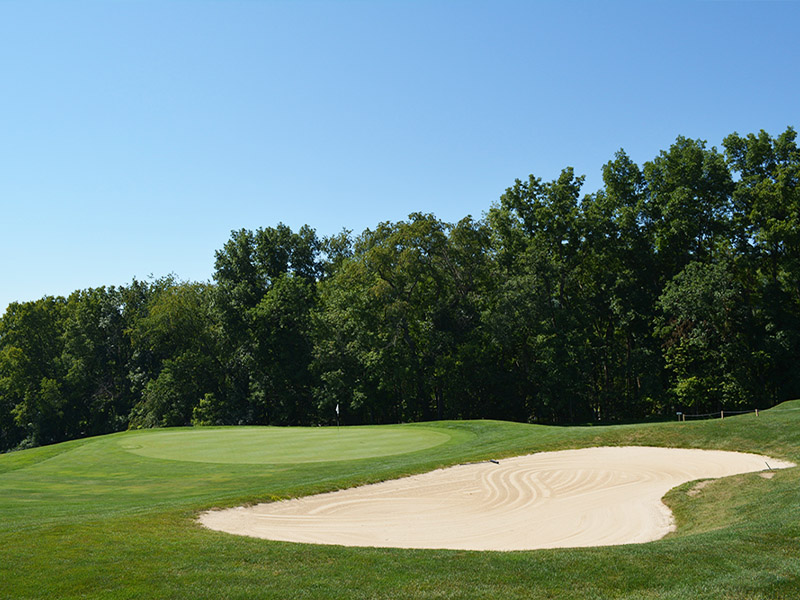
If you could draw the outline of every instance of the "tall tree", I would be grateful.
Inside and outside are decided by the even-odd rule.
[[[130,334],[139,369],[132,376],[141,389],[141,398],[131,413],[131,427],[141,427],[189,425],[194,409],[206,395],[218,393],[218,383],[221,370],[216,331],[211,312],[212,299],[209,287],[203,284],[179,283],[170,278],[160,282],[147,307],[147,313],[137,320]]]
[[[460,394],[471,394],[456,384],[471,379],[470,366],[476,365],[475,354],[481,343],[474,334],[480,324],[480,288],[488,279],[485,266],[489,235],[485,226],[466,218],[454,226],[442,222],[431,215],[415,213],[406,221],[382,224],[374,231],[367,230],[356,242],[354,256],[344,262],[337,274],[322,285],[320,309],[316,316],[318,336],[315,348],[315,365],[322,382],[316,393],[327,406],[335,399],[349,414],[373,421],[432,419],[464,414],[466,407],[456,400]]]
[[[123,292],[112,287],[77,291],[70,295],[65,310],[64,349],[62,359],[66,371],[65,383],[68,387],[75,416],[73,436],[95,435],[124,429],[127,425],[128,416],[133,404],[128,372],[131,355],[131,345],[126,333],[126,324],[123,314]]]
[[[314,405],[309,367],[312,359],[311,312],[316,302],[315,283],[300,275],[284,273],[274,279],[270,288],[252,312],[252,331],[254,339],[254,358],[258,367],[251,377],[254,396],[258,398],[256,405],[263,413],[256,418],[266,423],[293,424],[310,424],[316,415]]]
[[[526,182],[516,181],[489,212],[489,221],[497,235],[498,257],[504,281],[490,316],[497,337],[508,356],[507,363],[517,384],[518,395],[528,419],[566,421],[582,420],[590,417],[589,397],[591,393],[583,307],[578,273],[580,248],[582,242],[579,197],[584,178],[575,176],[572,168],[566,168],[553,182],[545,182],[531,175]]]
[[[764,367],[759,377],[764,391],[773,402],[800,396],[800,375],[795,367],[796,358],[800,351],[800,189],[800,154],[794,129],[789,128],[775,139],[763,131],[743,137],[734,133],[723,141],[732,170],[739,176],[733,196],[736,215],[734,237],[737,273],[743,283],[748,303],[753,306],[763,332],[760,338]]]
[[[714,148],[707,149],[704,141],[688,139],[680,136],[668,151],[661,151],[658,157],[644,164],[643,173],[647,198],[644,215],[652,234],[663,283],[672,278],[690,262],[707,260],[713,257],[718,243],[727,238],[730,225],[731,196],[733,191],[733,183],[723,155]]]
[[[743,300],[743,291],[733,275],[728,260],[708,263],[691,262],[666,285],[658,305],[662,312],[660,332],[664,340],[666,366],[672,384],[669,390],[675,403],[673,408],[683,411],[705,412],[749,406],[755,398],[751,385],[752,361],[749,335],[753,327],[751,309]]]
[[[654,408],[653,402],[660,394],[660,341],[652,335],[651,321],[660,289],[656,268],[653,239],[646,226],[645,183],[641,170],[622,150],[603,169],[605,188],[584,198],[581,204],[581,220],[580,287],[585,299],[584,307],[592,367],[593,409],[597,417],[603,419],[628,418],[642,415]]]
[[[290,372],[294,370],[304,381],[297,389],[311,389],[308,359],[302,366],[294,357],[272,351],[280,346],[279,336],[285,331],[286,321],[281,320],[281,328],[275,327],[275,307],[282,300],[288,300],[290,283],[283,278],[288,275],[298,284],[293,289],[297,292],[301,287],[313,297],[315,283],[324,273],[324,266],[320,256],[322,245],[313,229],[304,225],[297,233],[280,223],[276,228],[264,228],[254,231],[242,230],[233,232],[230,239],[216,255],[215,287],[215,307],[222,326],[222,354],[224,358],[224,379],[219,398],[242,423],[293,423],[308,411],[296,414],[286,410],[275,410],[277,384],[275,379],[265,380],[265,373]],[[306,332],[305,321],[313,301],[293,303],[294,315],[298,322],[293,332]],[[269,298],[271,292],[277,284],[280,288]]]
[[[4,442],[7,448],[25,440],[28,445],[39,445],[61,441],[67,438],[69,415],[67,410],[67,399],[62,391],[65,375],[61,358],[63,346],[65,299],[60,297],[46,297],[33,302],[10,303],[0,323],[0,403],[6,416],[10,413],[14,421],[3,427]]]

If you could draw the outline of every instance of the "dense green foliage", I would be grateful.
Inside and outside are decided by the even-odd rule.
[[[658,416],[769,406],[800,395],[800,370],[795,368],[800,346],[800,156],[793,128],[774,138],[766,133],[727,136],[722,151],[683,137],[640,168],[622,150],[603,168],[604,188],[581,196],[583,180],[567,167],[555,181],[517,180],[479,221],[468,217],[453,225],[419,212],[352,237],[349,232],[321,240],[308,225],[295,232],[285,225],[236,232],[217,254],[213,283],[182,282],[172,278],[75,292],[69,297],[10,304],[0,322],[0,451],[133,428],[188,425],[332,423],[338,406],[343,424],[372,424],[458,418],[490,418],[543,423],[609,422]]]
[[[332,490],[464,462],[557,449],[610,445],[638,445],[746,450],[800,463],[800,401],[759,413],[699,422],[579,427],[556,427],[492,421],[457,421],[341,429],[342,442],[333,445],[337,428],[194,428],[130,431],[0,455],[0,597],[9,599],[60,598],[144,599],[148,598],[247,599],[251,598],[432,599],[456,598],[685,600],[797,598],[800,582],[797,545],[800,534],[800,468],[777,471],[770,480],[753,473],[714,481],[697,493],[687,494],[693,483],[671,491],[666,498],[679,524],[676,532],[658,542],[610,547],[512,552],[478,552],[339,547],[273,542],[205,530],[194,521],[200,510]],[[320,432],[329,436],[315,451],[302,441]],[[431,433],[447,440],[428,448],[425,442]],[[401,448],[391,447],[392,436],[401,434]],[[207,448],[192,444],[199,435]],[[252,436],[259,437],[259,447],[251,446]],[[365,440],[372,450],[363,458]],[[288,447],[303,448],[297,456]]]

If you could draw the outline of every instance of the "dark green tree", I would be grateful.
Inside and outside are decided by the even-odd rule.
[[[745,289],[747,303],[753,307],[762,332],[758,340],[762,369],[757,376],[762,394],[772,403],[800,396],[800,374],[795,367],[796,358],[800,352],[800,190],[800,155],[794,129],[789,128],[775,139],[763,131],[743,137],[735,133],[727,137],[724,144],[731,169],[739,176],[733,196],[735,211],[733,242],[736,248],[736,272]]]
[[[174,426],[191,424],[194,409],[206,395],[218,393],[221,368],[217,340],[218,336],[211,310],[212,296],[206,284],[176,282],[171,277],[159,282],[147,306],[146,314],[139,318],[130,332],[133,352],[136,359],[136,369],[131,374],[132,379],[141,392],[141,397],[131,412],[130,427]]]
[[[584,177],[576,177],[570,167],[551,183],[532,176],[525,182],[518,180],[489,212],[489,221],[497,237],[499,275],[503,282],[486,320],[505,356],[505,364],[516,387],[516,416],[523,410],[528,420],[573,421],[591,418],[591,382],[584,307],[579,274],[582,238],[579,197]]]
[[[0,322],[0,404],[4,419],[12,418],[3,424],[3,439],[6,449],[24,441],[26,445],[39,445],[61,441],[67,438],[70,418],[67,399],[62,391],[65,374],[61,358],[63,350],[65,299],[60,297],[46,297],[36,301],[10,304]]]
[[[127,427],[128,418],[133,402],[128,373],[131,354],[131,344],[126,332],[127,327],[123,314],[123,291],[112,287],[77,291],[70,295],[65,310],[64,348],[62,358],[66,374],[63,384],[68,389],[73,417],[70,438],[118,431]]]
[[[689,262],[711,260],[715,255],[719,243],[724,245],[730,230],[731,208],[731,196],[733,192],[733,182],[724,156],[714,148],[707,149],[704,141],[688,139],[680,136],[668,151],[663,151],[652,161],[645,163],[643,170],[646,198],[643,216],[652,236],[657,258],[662,284],[680,272]]]
[[[622,150],[603,169],[604,189],[584,197],[581,206],[580,290],[585,299],[584,308],[592,368],[592,408],[598,419],[614,419],[640,417],[657,408],[657,399],[661,393],[659,373],[661,369],[660,341],[653,335],[651,323],[660,288],[655,261],[655,251],[652,237],[646,226],[645,209],[646,200],[644,178],[639,168]]]
[[[273,318],[282,311],[292,312],[298,322],[292,330],[306,335],[308,311],[314,305],[315,283],[324,273],[324,265],[320,255],[322,244],[311,227],[303,226],[296,232],[281,223],[276,228],[264,228],[254,231],[242,230],[233,232],[230,239],[216,255],[214,307],[221,326],[221,354],[224,358],[222,382],[217,399],[226,405],[238,423],[296,423],[309,418],[307,409],[296,412],[286,410],[285,401],[278,400],[278,390],[288,382],[278,383],[277,373],[295,372],[294,389],[311,390],[309,364],[299,364],[298,359],[276,350],[281,344],[280,335],[286,331],[285,318],[278,329]],[[288,299],[290,286],[301,296],[307,292],[313,299],[294,302]],[[288,274],[296,285],[286,280],[269,300],[270,291]],[[280,309],[274,309],[283,299],[289,304]],[[289,360],[287,364],[275,364],[275,360]],[[310,399],[297,400],[307,406]],[[300,343],[296,338],[292,343]]]
[[[756,399],[750,380],[756,356],[752,356],[749,335],[753,328],[751,309],[744,300],[743,290],[735,278],[727,261],[709,263],[691,262],[666,285],[658,305],[662,312],[660,333],[664,341],[666,368],[671,380],[669,391],[675,404],[672,408],[685,412],[706,412],[747,407]]]
[[[263,413],[255,418],[266,423],[295,424],[311,424],[316,416],[309,368],[312,358],[311,312],[316,302],[316,283],[300,275],[283,273],[272,281],[272,285],[256,307],[251,310],[252,333],[254,338],[254,362],[258,367],[251,377],[255,407]]]
[[[344,261],[336,274],[322,285],[320,308],[316,316],[315,368],[321,380],[317,393],[323,411],[329,415],[337,402],[349,416],[374,422],[428,419],[470,414],[470,404],[478,404],[474,391],[465,391],[458,383],[471,379],[481,343],[478,335],[482,286],[490,279],[486,270],[489,235],[486,226],[467,218],[452,227],[430,215],[413,213],[407,221],[381,224],[375,231],[367,230],[356,240],[354,257]],[[461,403],[460,395],[472,396],[470,403]]]

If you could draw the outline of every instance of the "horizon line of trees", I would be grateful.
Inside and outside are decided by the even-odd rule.
[[[381,423],[443,419],[489,418],[542,423],[610,422],[676,414],[765,407],[800,396],[800,203],[800,156],[793,127],[774,138],[765,132],[725,137],[722,150],[683,137],[640,168],[621,149],[603,168],[603,189],[581,196],[584,179],[566,167],[556,180],[517,179],[481,218],[446,224],[431,214],[413,213],[405,221],[385,222],[354,237],[348,230],[322,239],[307,225],[295,232],[285,225],[236,231],[216,254],[213,282],[186,282],[170,276],[148,282],[75,291],[72,295],[10,304],[0,319],[0,451],[143,427],[232,424],[306,425],[332,423],[337,404],[344,424]]]

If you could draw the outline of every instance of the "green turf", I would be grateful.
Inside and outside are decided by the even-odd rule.
[[[598,427],[560,428],[488,421],[444,422],[364,429],[350,437],[342,427],[339,447],[331,429],[316,450],[301,443],[291,451],[288,441],[270,454],[242,428],[126,432],[0,456],[0,598],[388,598],[465,598],[786,599],[800,597],[800,467],[777,472],[771,480],[752,474],[717,480],[691,496],[689,483],[665,497],[678,519],[679,530],[662,540],[644,545],[504,553],[351,548],[270,542],[209,531],[196,524],[195,517],[203,509],[321,492],[457,463],[547,450],[602,445],[656,445],[743,450],[800,462],[800,403],[788,403],[779,409],[715,421]],[[374,435],[385,454],[347,459],[347,453],[359,449],[361,435]],[[310,430],[286,429],[284,435],[311,436]],[[304,461],[285,462],[288,455],[305,456]],[[198,434],[209,446],[192,446]],[[133,453],[147,449],[159,457]],[[392,437],[401,431],[406,441]]]
[[[350,460],[408,453],[433,447],[450,440],[451,434],[435,430],[416,427],[398,426],[368,427],[328,427],[304,428],[256,427],[192,429],[182,430],[150,430],[135,439],[126,438],[118,442],[121,448],[138,455],[154,458],[209,463],[276,464]]]

